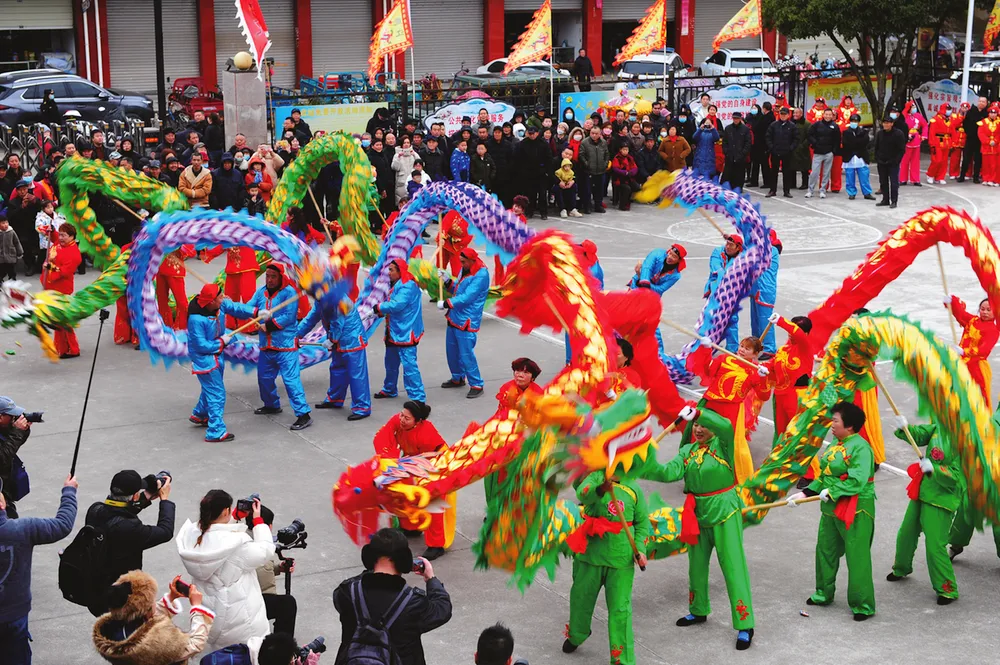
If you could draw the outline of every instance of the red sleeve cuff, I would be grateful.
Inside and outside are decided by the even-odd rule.
[[[253,519],[253,526],[256,527],[256,526],[264,524],[264,521],[262,517],[257,517]]]

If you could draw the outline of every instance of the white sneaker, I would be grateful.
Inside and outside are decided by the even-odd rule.
[[[807,192],[804,196],[804,198],[812,198],[812,190],[808,191]]]
[[[573,209],[569,211],[569,216],[572,217],[581,217],[583,216],[577,209]]]
[[[824,199],[826,198],[826,195],[825,191],[821,191],[819,194],[819,198]]]
[[[564,209],[563,208],[560,212],[560,217],[563,218],[567,218],[568,216],[567,211]]]
[[[947,184],[947,181],[943,179],[938,181],[937,180],[938,184],[943,184],[941,185]]]
[[[927,179],[927,183],[930,184],[935,184],[936,181],[933,178],[929,177]]]

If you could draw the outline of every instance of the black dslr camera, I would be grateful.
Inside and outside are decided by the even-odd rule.
[[[30,423],[39,423],[43,422],[43,416],[44,412],[25,412],[21,415]]]
[[[163,487],[167,480],[172,478],[172,473],[167,470],[162,470],[156,474],[148,474],[143,480],[148,488],[156,488],[147,490],[152,494],[155,494]]]
[[[310,652],[314,652],[318,654],[324,653],[327,649],[324,637],[320,636],[309,643],[301,647],[298,656],[299,660],[304,663],[309,656]]]
[[[301,519],[296,518],[287,526],[277,531],[275,547],[278,559],[285,564],[285,593],[291,595],[291,574],[290,570],[296,559],[284,556],[284,552],[290,549],[306,549],[308,534]]]
[[[253,510],[253,504],[254,500],[260,500],[260,495],[257,493],[253,493],[246,498],[237,500],[236,511],[241,514],[248,515],[252,514]]]

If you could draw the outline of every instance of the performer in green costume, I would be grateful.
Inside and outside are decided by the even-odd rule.
[[[975,528],[977,528],[976,520],[969,507],[967,494],[963,491],[961,504],[956,513],[955,519],[952,525],[949,538],[950,550],[950,558],[953,559],[961,553],[970,542]],[[992,525],[993,537],[998,558],[1000,558],[1000,526]],[[994,423],[1000,428],[1000,406],[993,416]],[[981,517],[978,526],[981,530]]]
[[[958,598],[958,590],[953,567],[947,551],[949,531],[965,490],[959,459],[949,441],[940,434],[935,424],[908,426],[914,441],[918,446],[927,447],[927,455],[907,469],[912,479],[907,489],[910,500],[897,536],[895,557],[892,571],[886,577],[891,582],[901,580],[912,572],[912,562],[921,532],[925,535],[926,557],[932,586],[937,594],[939,605],[946,605]],[[906,419],[900,416],[901,428],[896,430],[896,437],[905,440]]]
[[[650,534],[647,502],[641,489],[632,481],[606,480],[605,471],[597,471],[587,476],[577,488],[577,497],[583,508],[585,523],[568,537],[566,543],[574,551],[573,580],[570,595],[570,617],[563,649],[565,653],[572,653],[590,636],[592,616],[600,589],[604,587],[608,613],[608,630],[610,650],[610,664],[615,665],[634,665],[635,659],[632,620],[632,592],[635,564],[646,566],[645,543]],[[633,534],[638,556],[634,553],[619,515],[623,513]]]
[[[872,575],[871,550],[875,517],[874,456],[870,444],[858,434],[866,422],[863,410],[852,403],[840,402],[832,408],[831,434],[837,439],[824,453],[820,463],[820,476],[813,481],[806,490],[788,497],[789,506],[793,506],[802,498],[819,494],[823,501],[816,545],[816,592],[806,601],[808,605],[829,605],[834,601],[836,579],[841,557],[845,555],[848,569],[848,602],[856,621],[864,621],[875,613],[874,585]]]
[[[668,483],[683,479],[687,497],[682,515],[681,540],[688,544],[689,576],[689,614],[675,622],[679,626],[688,626],[705,622],[710,611],[708,574],[711,555],[714,547],[726,585],[730,603],[733,627],[738,631],[736,647],[740,651],[750,647],[754,632],[754,621],[749,574],[743,543],[742,503],[736,490],[733,431],[729,420],[708,409],[700,409],[693,414],[693,442],[681,446],[676,457],[665,465],[648,464],[642,473],[643,478]]]

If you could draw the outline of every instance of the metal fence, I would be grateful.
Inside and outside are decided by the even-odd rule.
[[[144,142],[144,123],[136,120],[114,120],[110,122],[100,122],[74,121],[59,125],[55,124],[47,125],[41,124],[9,126],[0,122],[0,159],[6,161],[9,155],[14,154],[18,156],[23,168],[36,173],[45,161],[43,146],[47,139],[51,139],[55,147],[60,150],[68,143],[75,143],[82,139],[89,139],[92,133],[98,129],[104,132],[107,145],[112,146],[121,139],[130,138],[136,150],[143,150]]]

